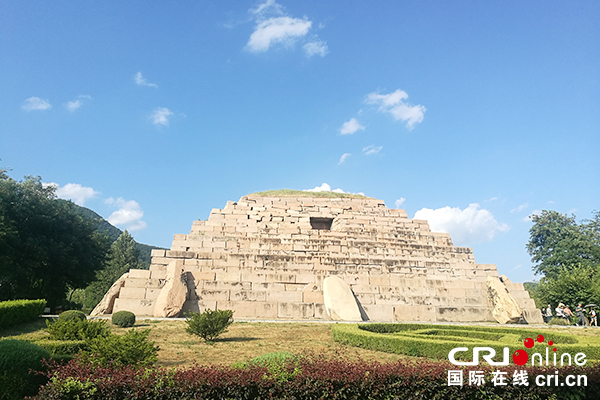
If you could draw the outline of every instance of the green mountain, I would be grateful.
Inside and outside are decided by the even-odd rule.
[[[101,233],[105,234],[111,239],[111,243],[117,240],[117,239],[123,232],[122,230],[112,225],[98,214],[92,210],[82,206],[80,206],[70,202],[76,213],[87,219],[91,219],[97,223],[97,230]],[[151,258],[151,253],[152,249],[165,249],[161,247],[152,246],[135,242],[135,247],[139,250],[140,256],[139,258],[142,264],[144,269],[149,269]],[[67,201],[65,200],[59,200],[60,201]]]

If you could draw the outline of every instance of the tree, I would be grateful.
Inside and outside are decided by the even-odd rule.
[[[99,271],[96,276],[98,278],[86,288],[84,304],[86,308],[93,309],[101,300],[112,284],[126,272],[132,269],[141,268],[141,263],[139,257],[139,251],[132,236],[125,230],[111,246],[108,256],[108,261],[105,268]]]
[[[553,211],[544,210],[540,215],[532,216],[534,224],[530,230],[530,238],[527,248],[533,262],[537,263],[533,268],[536,274],[544,274],[538,284],[529,286],[531,296],[536,300],[536,305],[543,304],[557,304],[561,302],[572,305],[582,302],[594,303],[600,300],[600,213],[596,212],[593,220],[584,220],[580,223],[576,222],[575,217]]]
[[[109,245],[106,238],[96,233],[93,223],[85,220],[74,212],[74,203],[56,200],[55,187],[43,185],[40,177],[27,177],[22,181],[14,181],[3,170],[0,174],[0,300],[45,298],[52,309],[63,301],[68,288],[84,287],[95,278],[95,273],[104,266],[106,252]]]
[[[530,239],[527,245],[527,249],[535,264],[533,268],[536,274],[542,274],[549,278],[556,278],[562,269],[570,269],[576,266],[586,266],[596,268],[600,265],[600,228],[600,213],[596,213],[595,219],[587,223],[583,222],[579,224],[575,221],[575,217],[553,211],[544,210],[540,215],[534,215],[532,219],[534,224],[530,230]]]
[[[556,278],[542,278],[538,284],[533,290],[532,297],[537,298],[541,305],[536,302],[536,306],[543,307],[548,304],[552,304],[556,305],[561,302],[573,306],[580,302],[587,303],[594,303],[598,301],[600,293],[600,278],[594,268],[587,266],[576,266],[570,269],[562,269]]]

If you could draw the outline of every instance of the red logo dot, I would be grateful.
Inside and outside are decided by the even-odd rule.
[[[528,354],[525,350],[519,349],[513,353],[513,362],[516,364],[521,366],[526,364],[528,360]]]
[[[532,338],[528,338],[524,340],[524,344],[526,348],[532,348],[534,345],[534,340]]]
[[[537,342],[539,343],[543,343],[544,339],[544,336],[542,335],[538,335],[537,338]]]
[[[554,349],[553,347],[553,351],[556,352],[557,350],[556,346]]]
[[[551,346],[555,343],[551,340],[549,340],[548,343],[549,346]]]

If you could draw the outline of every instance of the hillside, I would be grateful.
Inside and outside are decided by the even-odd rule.
[[[76,213],[77,213],[83,216],[84,218],[96,221],[98,231],[107,235],[110,239],[111,243],[117,240],[117,239],[123,232],[122,230],[112,225],[98,214],[92,210],[85,207],[79,206],[70,202]],[[165,248],[143,244],[136,242],[135,246],[139,250],[140,256],[139,258],[142,264],[144,269],[149,269],[151,258],[151,249],[163,249]],[[67,200],[58,200],[62,202]]]

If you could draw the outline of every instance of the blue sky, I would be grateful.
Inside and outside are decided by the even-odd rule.
[[[600,4],[596,1],[451,1],[279,1],[157,2],[137,1],[4,1],[0,2],[0,157],[14,179],[39,174],[45,182],[58,184],[58,195],[89,207],[121,228],[128,228],[141,243],[170,247],[174,233],[189,233],[193,219],[206,219],[211,210],[251,192],[273,189],[339,189],[384,200],[387,206],[406,209],[408,216],[428,219],[433,229],[450,232],[456,245],[472,247],[478,263],[493,263],[514,281],[532,280],[531,261],[525,249],[531,225],[528,215],[546,208],[588,219],[598,207],[600,164],[598,155],[600,126]]]

